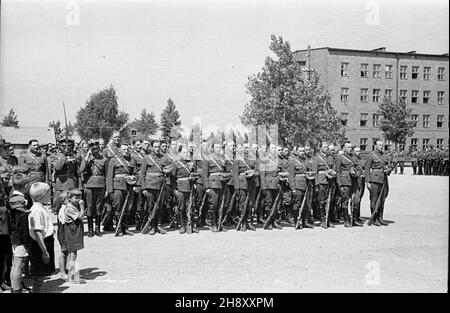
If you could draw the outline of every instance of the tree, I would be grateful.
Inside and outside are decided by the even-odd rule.
[[[404,143],[407,137],[411,137],[414,133],[413,129],[415,125],[413,121],[409,120],[409,117],[411,113],[411,108],[407,108],[406,104],[403,100],[398,101],[394,101],[389,98],[385,97],[382,102],[379,106],[378,114],[382,117],[380,121],[379,129],[383,132],[383,136],[388,140],[392,141],[395,145],[395,148],[397,148],[397,144]]]
[[[4,127],[13,127],[17,128],[19,127],[19,123],[18,118],[13,109],[10,109],[10,110],[3,120],[0,124]]]
[[[267,57],[261,72],[250,76],[246,85],[247,92],[251,97],[250,102],[245,105],[243,113],[240,117],[242,123],[247,126],[268,125],[278,124],[278,131],[279,143],[289,146],[308,143],[316,144],[324,140],[343,143],[344,137],[344,130],[335,110],[330,103],[330,96],[319,82],[319,74],[313,69],[310,73],[310,78],[306,77],[304,68],[294,59],[294,55],[291,51],[290,44],[279,37],[271,36],[270,50],[276,55],[277,60]]]
[[[172,99],[168,98],[167,105],[161,114],[160,129],[162,131],[162,135],[165,140],[177,139],[181,137],[179,129],[181,125],[181,121],[179,120],[180,116]]]
[[[143,109],[142,113],[141,111],[140,119],[136,119],[131,123],[130,127],[132,127],[136,129],[140,134],[143,138],[150,136],[155,134],[158,129],[158,125],[155,119],[155,115],[153,112],[149,113],[147,113],[146,109]]]
[[[82,139],[97,138],[102,138],[106,141],[108,141],[114,131],[123,129],[127,122],[129,116],[126,112],[122,111],[119,112],[116,92],[113,86],[111,86],[91,95],[90,99],[86,103],[77,113],[76,119],[75,128]]]

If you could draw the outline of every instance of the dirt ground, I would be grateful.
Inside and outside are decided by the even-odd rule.
[[[386,201],[385,219],[392,222],[387,227],[365,226],[361,228],[344,228],[343,224],[327,230],[321,228],[298,230],[286,226],[281,230],[265,231],[259,228],[256,232],[237,232],[233,230],[220,233],[213,233],[206,229],[197,234],[181,235],[175,230],[163,235],[154,236],[137,234],[132,237],[115,238],[111,233],[101,237],[85,238],[85,249],[79,252],[79,265],[81,276],[88,282],[83,285],[70,285],[54,276],[46,280],[45,292],[87,293],[104,292],[110,293],[145,292],[315,292],[447,292],[448,257],[449,177],[412,176],[408,168],[406,175],[390,175],[390,193]],[[362,217],[370,215],[367,189],[362,204]],[[59,246],[56,242],[55,247],[57,258],[59,254]]]

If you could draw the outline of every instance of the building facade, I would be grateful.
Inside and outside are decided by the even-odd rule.
[[[413,136],[407,139],[405,143],[405,149],[412,147],[422,149],[427,146],[440,147],[449,146],[449,55],[419,54],[413,51],[407,53],[387,52],[385,48],[381,48],[373,50],[359,50],[341,49],[325,47],[321,48],[295,51],[295,58],[308,69],[314,68],[319,72],[321,82],[327,89],[331,97],[331,104],[337,111],[346,130],[347,137],[353,144],[358,145],[365,151],[373,150],[375,140],[382,139],[388,147],[391,143],[384,139],[378,123],[381,118],[377,113],[379,106],[385,96],[394,100],[402,98],[412,110],[410,117],[416,124]]]

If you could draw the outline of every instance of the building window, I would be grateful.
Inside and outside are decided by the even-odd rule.
[[[385,89],[385,96],[387,99],[391,99],[392,97],[392,89]]]
[[[412,73],[411,78],[414,79],[418,79],[419,77],[419,67],[417,66],[413,66],[412,69]]]
[[[441,67],[439,67],[438,70],[438,79],[439,81],[443,81],[444,80],[444,76],[445,68]]]
[[[429,67],[424,67],[423,74],[423,79],[426,80],[430,80],[430,72],[431,68]]]
[[[405,104],[407,100],[407,90],[400,90],[400,100],[404,102]]]
[[[418,143],[418,139],[416,138],[411,138],[411,148],[416,149],[417,149]]]
[[[381,65],[379,64],[374,64],[373,67],[373,78],[381,78]]]
[[[423,91],[423,102],[424,104],[428,104],[430,101],[430,91]]]
[[[360,147],[361,151],[366,151],[367,145],[367,143],[368,139],[366,138],[360,138]]]
[[[393,66],[391,65],[386,65],[385,68],[385,78],[388,79],[392,79],[392,70]]]
[[[414,127],[417,127],[418,121],[418,115],[416,114],[412,114],[414,115],[410,115],[411,122],[412,122]]]
[[[349,63],[343,62],[341,62],[341,76],[346,77],[350,76],[349,75],[348,69]]]
[[[361,102],[368,102],[368,89],[364,88],[362,88],[360,92],[360,98]]]
[[[443,128],[444,122],[444,115],[437,115],[437,128]]]
[[[430,120],[429,122],[430,115],[423,115],[423,128],[430,128]]]
[[[136,136],[137,135],[137,131],[136,130],[132,130],[131,133],[132,136]]]
[[[380,89],[373,89],[373,102],[378,103],[380,102]]]
[[[412,90],[411,101],[411,103],[418,103],[418,99],[419,91],[417,90]]]
[[[428,138],[423,138],[423,142],[422,149],[424,152],[429,145],[430,139]]]
[[[348,90],[350,89],[346,88],[341,88],[341,102],[347,102],[349,99]]]
[[[367,79],[368,75],[368,64],[361,64],[361,77],[366,77]]]
[[[362,127],[366,127],[367,125],[367,123],[368,113],[361,113],[360,116],[360,126]]]
[[[341,117],[340,117],[342,125],[343,126],[347,126],[348,118],[348,113],[341,113]]]
[[[444,104],[444,91],[438,91],[437,94],[437,103],[440,104]]]
[[[401,66],[400,67],[400,79],[404,79],[403,80],[407,79],[407,66],[403,66],[405,65]]]
[[[378,127],[379,125],[379,115],[377,114],[373,114],[372,117],[372,123],[373,127]]]
[[[443,147],[444,140],[443,138],[439,138],[438,140],[437,138],[437,148],[442,149]]]
[[[375,150],[376,142],[380,140],[380,138],[373,138],[372,141],[372,150],[374,151]]]

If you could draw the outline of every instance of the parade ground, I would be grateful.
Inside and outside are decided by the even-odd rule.
[[[288,225],[281,230],[264,231],[259,227],[257,231],[237,232],[229,227],[227,232],[213,233],[206,228],[201,229],[199,234],[179,234],[177,230],[171,230],[165,235],[137,235],[118,238],[109,232],[101,237],[85,238],[85,248],[79,252],[79,275],[88,283],[80,285],[70,285],[55,275],[47,279],[43,292],[87,293],[174,292],[235,292],[239,293],[258,292],[447,292],[449,193],[449,177],[423,176],[411,176],[408,168],[405,175],[390,175],[390,193],[386,201],[384,219],[390,222],[389,226],[370,226],[347,228],[341,225],[326,230],[321,228],[296,230]],[[369,199],[367,189],[361,207],[362,217],[369,217]],[[55,241],[56,264],[59,254],[59,244]]]

